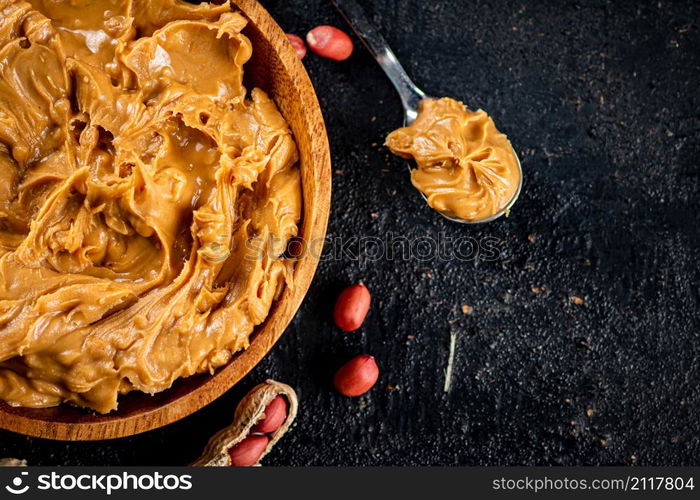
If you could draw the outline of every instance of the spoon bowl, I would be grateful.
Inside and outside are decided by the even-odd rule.
[[[500,210],[487,218],[475,220],[467,220],[449,215],[447,213],[435,210],[445,218],[453,222],[464,224],[482,224],[494,221],[504,215],[507,216],[511,208],[516,202],[522,189],[523,179],[523,172],[520,160],[514,148],[511,149],[516,160],[517,166],[519,173],[519,182],[512,197],[506,205]],[[414,98],[408,103],[402,99],[404,107],[404,127],[410,125],[416,118],[418,114],[418,104],[413,107]],[[418,103],[424,99],[435,99],[432,97],[428,96],[419,88],[414,85],[412,91],[416,91],[416,98],[419,98]],[[414,163],[409,161],[407,165],[410,174],[416,168]],[[427,203],[429,198],[419,189],[420,194]]]

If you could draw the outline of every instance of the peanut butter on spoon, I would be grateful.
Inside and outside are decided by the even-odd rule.
[[[430,207],[446,215],[467,221],[480,221],[490,218],[507,207],[518,191],[521,182],[518,162],[508,138],[497,130],[494,122],[488,114],[482,110],[474,112],[468,110],[462,103],[450,98],[423,99],[419,105],[417,118],[410,125],[392,132],[385,142],[392,152],[404,158],[415,160],[417,167],[410,172],[413,185],[424,194]]]

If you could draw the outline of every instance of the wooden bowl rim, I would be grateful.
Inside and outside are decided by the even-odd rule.
[[[319,256],[309,253],[300,259],[295,269],[295,286],[293,292],[286,289],[273,308],[265,322],[255,330],[249,348],[237,354],[229,363],[191,390],[157,407],[121,416],[118,411],[103,416],[86,411],[82,421],[72,422],[42,417],[39,410],[11,407],[0,400],[0,428],[34,437],[67,441],[88,441],[114,439],[138,434],[170,424],[195,412],[213,401],[232,387],[260,362],[283,334],[304,299],[317,268]],[[264,35],[295,86],[304,114],[305,128],[309,131],[310,149],[316,161],[315,169],[314,204],[316,208],[310,221],[305,219],[302,224],[310,226],[307,233],[310,237],[324,239],[326,232],[330,206],[331,180],[330,148],[321,109],[310,78],[283,31],[264,7],[255,0],[231,0],[232,5],[241,11],[253,27]],[[264,327],[276,315],[279,329]]]

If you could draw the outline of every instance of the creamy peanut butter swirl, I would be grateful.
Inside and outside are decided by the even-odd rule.
[[[0,398],[13,405],[44,407],[68,402],[106,412],[117,408],[117,396],[135,390],[153,393],[169,388],[175,379],[217,369],[247,345],[254,327],[264,321],[285,283],[291,286],[293,263],[281,257],[287,240],[297,233],[302,203],[297,151],[290,129],[269,96],[255,88],[247,99],[242,67],[252,55],[251,41],[240,33],[247,22],[226,3],[193,5],[177,0],[0,0]],[[271,241],[271,245],[250,244],[250,240]]]
[[[491,117],[482,110],[471,112],[462,103],[450,98],[426,99],[421,102],[417,119],[407,127],[396,130],[389,135],[386,142],[391,151],[402,157],[415,160],[417,168],[412,170],[412,184],[426,196],[430,207],[447,215],[468,221],[484,220],[502,211],[514,197],[520,185],[520,172],[517,159],[508,138],[498,131]]]

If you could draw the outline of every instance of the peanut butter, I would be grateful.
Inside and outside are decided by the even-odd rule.
[[[468,221],[485,220],[502,211],[512,201],[520,186],[521,176],[517,158],[507,137],[498,131],[491,117],[482,110],[471,112],[461,103],[450,98],[424,99],[420,104],[418,118],[408,126],[392,132],[388,137],[386,143],[393,153],[408,159],[413,158],[418,166],[411,173],[413,185],[426,196],[429,206],[446,215]]]
[[[194,5],[177,0],[0,0],[0,383],[0,398],[14,406],[45,407],[67,402],[105,412],[116,409],[118,395],[137,390],[152,394],[169,388],[177,378],[216,370],[247,345],[253,328],[263,322],[284,286],[292,286],[293,262],[282,257],[288,239],[297,234],[302,202],[297,150],[290,128],[265,92],[243,87],[243,68],[254,48],[241,32],[247,21],[227,3]]]

